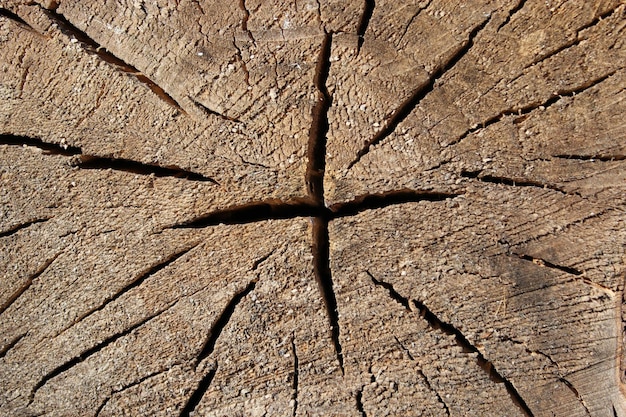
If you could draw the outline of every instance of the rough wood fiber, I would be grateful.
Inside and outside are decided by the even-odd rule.
[[[0,414],[22,416],[239,415],[626,416],[626,369],[624,292],[626,229],[626,68],[626,5],[621,1],[315,1],[157,1],[0,0]]]

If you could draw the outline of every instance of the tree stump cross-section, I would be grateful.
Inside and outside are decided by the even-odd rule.
[[[469,3],[436,1],[197,1],[121,2],[0,0],[0,201],[0,414],[30,416],[183,415],[419,415],[626,416],[624,343],[626,211],[626,67],[626,6],[620,1],[478,1]]]

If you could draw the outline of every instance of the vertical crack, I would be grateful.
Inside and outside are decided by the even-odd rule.
[[[355,398],[356,403],[356,407],[358,411],[362,417],[367,417],[367,415],[364,409],[363,399],[362,401],[364,387],[361,387],[357,392]]]
[[[198,385],[181,411],[179,417],[190,417],[200,402],[205,393],[207,392],[214,377],[217,371],[218,367],[217,362],[215,367],[208,372],[200,381]]]
[[[295,334],[292,337],[292,353],[294,357],[293,380],[292,389],[293,387],[293,394],[292,398],[293,404],[293,414],[292,412],[293,417],[297,416],[298,400],[298,395],[299,373],[299,360],[296,347],[295,340]]]
[[[326,33],[321,48],[316,68],[314,79],[314,84],[317,91],[316,103],[313,105],[311,127],[309,133],[309,138],[307,155],[308,161],[306,175],[306,180],[309,196],[313,199],[315,203],[321,207],[324,205],[324,196],[323,185],[325,166],[326,142],[326,136],[329,128],[328,117],[328,111],[332,103],[332,98],[328,91],[326,84],[330,68],[330,58],[332,38],[332,33]]]
[[[418,87],[393,113],[384,127],[368,141],[362,149],[358,151],[356,158],[347,166],[348,170],[358,163],[362,157],[369,153],[371,148],[392,134],[396,128],[417,106],[425,96],[433,90],[437,81],[457,64],[467,53],[472,47],[475,39],[478,34],[488,23],[491,19],[491,15],[471,31],[466,42],[448,60],[437,68],[430,76],[428,82]]]
[[[246,5],[246,0],[240,0],[239,2],[239,6],[241,10],[242,10],[244,14],[241,23],[241,28],[247,35],[254,45],[256,45],[256,42],[254,37],[251,32],[248,28],[247,24],[251,14]]]
[[[357,28],[358,41],[357,48],[357,57],[359,54],[362,46],[364,42],[364,36],[367,29],[375,7],[375,0],[364,0],[363,12],[359,21]]]
[[[590,416],[592,415],[589,409],[579,393],[572,384],[571,382],[566,379],[560,376],[559,381],[566,385],[568,388],[576,397],[585,410],[587,415]]]
[[[314,273],[319,289],[323,298],[330,325],[331,335],[339,365],[344,375],[343,356],[339,336],[339,325],[337,303],[333,287],[332,277],[330,268],[329,249],[328,220],[322,217],[315,217],[313,220],[313,229],[312,234],[313,241]]]

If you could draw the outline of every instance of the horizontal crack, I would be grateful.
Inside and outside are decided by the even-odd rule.
[[[606,162],[621,161],[626,160],[626,154],[610,155],[603,155],[599,154],[593,155],[587,155],[565,154],[559,154],[557,155],[552,155],[552,158],[577,160],[593,162],[597,161],[602,162]]]
[[[491,20],[491,15],[471,31],[466,42],[459,49],[448,61],[438,67],[430,76],[428,82],[417,88],[393,113],[386,124],[374,137],[367,141],[364,147],[357,153],[357,157],[347,166],[348,171],[364,156],[368,153],[372,147],[379,143],[393,133],[397,127],[417,106],[425,96],[433,90],[437,81],[450,70],[464,57],[474,44],[474,40],[477,35],[487,24]]]
[[[82,155],[72,161],[72,165],[82,169],[89,169],[104,170],[108,169],[133,173],[143,175],[154,175],[157,177],[170,177],[183,178],[191,181],[210,182],[214,184],[219,185],[214,179],[192,171],[185,170],[175,165],[162,166],[155,164],[148,164],[133,160],[120,158],[110,158],[88,155]]]
[[[150,373],[133,382],[126,385],[118,389],[113,390],[109,396],[103,401],[97,409],[95,415],[97,417],[99,416],[101,412],[106,406],[113,396],[114,395],[129,389],[136,386],[153,377],[163,373],[169,370],[169,368],[167,369],[161,370]]]
[[[82,152],[79,147],[71,146],[65,144],[49,143],[37,138],[6,134],[2,134],[0,137],[0,145],[25,146],[29,146],[38,148],[44,151],[45,154],[72,156],[81,154]]]
[[[387,207],[388,206],[412,202],[426,201],[433,202],[443,201],[457,197],[462,194],[456,193],[450,193],[422,190],[401,189],[400,190],[385,192],[377,194],[368,194],[356,197],[352,200],[347,202],[335,204],[329,207],[332,212],[332,218],[351,216],[363,211]]]
[[[477,171],[461,171],[460,176],[464,178],[476,179],[481,182],[499,184],[517,187],[533,187],[555,191],[564,194],[568,194],[558,187],[548,184],[541,183],[541,182],[524,179],[518,179],[520,180],[505,177],[488,175],[481,175],[482,169]]]
[[[582,272],[574,268],[554,264],[546,260],[540,258],[536,258],[529,255],[522,254],[516,253],[511,253],[516,256],[517,256],[521,259],[532,262],[533,264],[544,267],[561,271],[570,274],[578,276],[582,275]]]
[[[243,123],[239,119],[225,115],[208,107],[196,100],[192,97],[188,95],[188,99],[198,108],[207,115],[215,116],[225,120],[237,123]]]
[[[176,100],[169,95],[166,91],[155,82],[143,74],[136,68],[109,52],[94,40],[90,38],[87,34],[76,27],[62,15],[52,10],[45,9],[41,7],[42,11],[52,20],[56,23],[61,32],[70,37],[74,38],[81,43],[85,51],[96,55],[102,60],[122,72],[133,76],[139,81],[147,86],[159,98],[182,113],[186,113]]]
[[[19,231],[29,227],[35,224],[42,223],[48,221],[53,217],[45,217],[43,218],[33,219],[23,223],[12,226],[8,229],[4,231],[0,232],[0,238],[7,237],[16,233]]]

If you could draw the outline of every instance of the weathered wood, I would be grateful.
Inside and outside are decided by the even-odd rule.
[[[134,415],[417,415],[626,416],[624,343],[626,236],[626,99],[626,5],[621,1],[382,1],[197,1],[121,2],[0,0],[0,414],[77,416]]]

